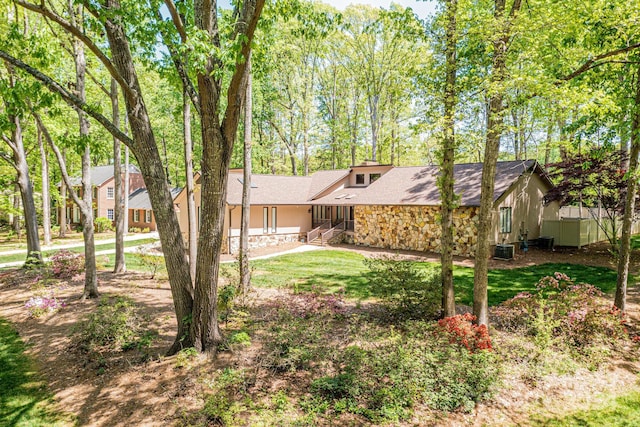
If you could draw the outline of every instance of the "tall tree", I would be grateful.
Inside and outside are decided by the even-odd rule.
[[[455,315],[455,298],[453,276],[453,213],[455,206],[454,179],[454,165],[456,145],[455,136],[456,77],[457,69],[456,53],[457,33],[456,15],[457,11],[457,0],[444,0],[444,12],[446,19],[445,42],[445,85],[443,97],[444,105],[442,153],[441,173],[438,181],[441,194],[441,268],[443,291],[443,317],[450,317]]]
[[[114,273],[121,273],[126,271],[126,266],[124,250],[124,227],[125,223],[124,218],[127,213],[124,210],[123,198],[128,198],[128,194],[124,193],[123,188],[123,183],[121,153],[121,142],[115,135],[113,138],[113,149],[114,187],[114,215],[116,242],[115,251]],[[118,86],[116,80],[111,77],[110,91],[110,95],[112,107],[112,117],[113,123],[116,128],[120,128],[120,118],[118,92]]]
[[[241,216],[241,229],[239,253],[240,284],[241,294],[246,297],[250,284],[249,250],[250,210],[251,207],[250,200],[252,173],[252,158],[251,154],[252,144],[252,89],[251,56],[247,60],[247,73],[246,96],[244,108],[244,147],[243,180],[242,207]]]
[[[46,246],[51,244],[51,213],[50,209],[51,205],[49,171],[49,159],[45,144],[44,144],[41,130],[36,125],[38,145],[40,153],[41,167],[41,186],[42,208],[43,244]]]
[[[488,115],[481,186],[481,197],[478,218],[478,233],[475,257],[473,302],[473,313],[476,317],[478,324],[488,325],[488,297],[487,293],[488,279],[488,262],[490,255],[490,232],[492,228],[492,210],[494,199],[495,177],[501,137],[503,132],[504,110],[504,84],[507,77],[506,59],[512,36],[513,25],[521,7],[521,0],[513,0],[510,9],[506,10],[506,0],[495,0],[494,9],[494,18],[495,24],[492,45],[492,65],[488,93]]]

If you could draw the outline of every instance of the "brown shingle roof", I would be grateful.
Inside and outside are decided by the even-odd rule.
[[[390,170],[375,182],[365,188],[346,188],[313,201],[313,204],[326,205],[440,205],[440,196],[436,181],[439,171],[439,167],[435,165],[420,167],[398,167]],[[471,163],[455,165],[454,170],[455,180],[454,191],[461,197],[460,206],[478,206],[480,202],[480,186],[483,163]],[[521,174],[538,165],[534,160],[520,161],[497,162],[494,196],[494,201],[500,197],[515,181]]]
[[[252,175],[251,185],[252,183],[250,205],[304,205],[309,204],[308,199],[309,190],[312,182],[312,178],[307,176],[288,176],[266,175]],[[234,173],[229,174],[227,190],[227,203],[230,205],[242,205],[242,189],[243,175]]]
[[[320,171],[316,172],[311,176],[312,180],[311,186],[308,195],[308,199],[311,200],[316,196],[334,184],[348,176],[350,171],[348,170],[332,170]]]

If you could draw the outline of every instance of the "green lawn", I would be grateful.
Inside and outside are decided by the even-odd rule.
[[[587,410],[573,413],[559,417],[547,418],[536,416],[531,420],[533,425],[560,427],[579,426],[608,426],[631,427],[640,426],[640,392],[636,391],[612,400],[601,406]]]
[[[0,426],[58,426],[74,424],[69,419],[54,413],[51,409],[50,398],[30,360],[24,353],[26,347],[14,329],[4,319],[0,319]]]
[[[274,258],[252,262],[253,270],[252,284],[259,287],[293,287],[300,290],[309,290],[313,287],[319,287],[325,292],[333,293],[343,288],[349,298],[364,299],[375,296],[376,292],[368,283],[368,270],[363,262],[364,256],[353,252],[330,250],[286,255]],[[588,282],[607,292],[613,291],[616,283],[616,272],[608,268],[566,264],[543,264],[543,265],[507,270],[489,270],[489,305],[495,305],[523,291],[535,291],[535,283],[544,276],[560,271],[580,282]],[[457,300],[462,304],[471,305],[473,292],[473,268],[455,266],[454,273]],[[440,268],[436,263],[419,262],[420,267],[427,269]]]
[[[15,254],[3,256],[0,256],[0,263],[6,263],[24,261],[26,254],[23,253],[19,254]],[[151,238],[146,239],[125,241],[123,246],[128,247],[143,245],[157,241],[157,239]],[[108,243],[104,244],[96,244],[95,247],[96,252],[100,251],[113,250],[115,249],[115,243]],[[78,253],[84,253],[84,248],[83,243],[79,241],[79,246],[66,249],[71,252]],[[50,250],[42,252],[45,258],[51,256],[58,251],[57,249],[55,250]]]

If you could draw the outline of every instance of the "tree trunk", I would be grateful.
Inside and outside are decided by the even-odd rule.
[[[50,204],[51,202],[49,190],[50,185],[49,176],[49,163],[46,149],[43,140],[41,131],[39,127],[36,127],[38,144],[41,158],[41,170],[42,192],[42,212],[43,218],[42,222],[43,226],[43,243],[46,247],[51,244],[51,213]]]
[[[378,110],[379,98],[378,94],[369,97],[370,112],[371,130],[371,135],[372,139],[371,141],[372,147],[371,160],[376,162],[377,158],[377,143],[379,127],[378,123],[379,117]]]
[[[197,245],[197,220],[194,191],[193,150],[193,146],[191,128],[191,100],[185,88],[183,94],[183,109],[184,143],[184,154],[186,182],[185,186],[187,199],[188,229],[188,243],[189,265],[191,279],[195,281],[196,273]]]
[[[79,205],[82,215],[82,221],[84,245],[85,263],[85,283],[82,298],[97,298],[99,295],[98,291],[96,266],[93,215],[93,186],[91,180],[91,155],[89,139],[89,122],[83,110],[77,109],[79,124],[79,133],[81,141],[85,144],[82,160],[82,201]],[[84,102],[86,102],[85,80],[86,72],[86,61],[84,53],[84,47],[80,41],[74,40],[74,51],[76,70],[76,89],[78,97]],[[76,11],[70,10],[71,14]]]
[[[490,241],[492,226],[492,212],[494,195],[496,166],[499,151],[500,138],[503,132],[504,108],[502,86],[506,77],[506,55],[509,45],[511,30],[510,21],[520,9],[521,0],[514,0],[509,19],[505,18],[505,0],[495,0],[495,8],[494,17],[498,27],[497,33],[493,42],[493,64],[490,79],[489,105],[483,167],[481,182],[481,196],[479,214],[477,244],[475,256],[473,313],[477,318],[477,324],[488,325],[488,297],[487,293],[488,281],[488,262],[490,255]]]
[[[17,173],[17,185],[20,191],[20,197],[24,215],[27,243],[27,261],[32,262],[41,263],[42,259],[40,246],[36,207],[33,195],[33,187],[29,175],[29,168],[27,163],[26,154],[23,142],[21,123],[17,116],[11,117],[14,124],[14,128],[12,137],[14,146],[14,154],[13,158]]]
[[[189,331],[189,323],[196,323],[191,317],[193,304],[192,285],[187,258],[184,249],[184,244],[168,186],[167,180],[144,101],[131,54],[124,30],[116,14],[114,18],[105,21],[106,32],[112,54],[112,60],[118,72],[127,85],[124,95],[133,141],[132,148],[137,159],[147,188],[158,228],[171,288],[178,327],[175,340],[168,353],[173,354],[185,347],[194,346]],[[119,10],[119,2],[115,0],[106,0],[107,9]]]
[[[638,165],[640,150],[640,67],[638,67],[637,75],[635,83],[636,85],[635,103],[633,106],[633,111],[631,129],[631,144],[629,158],[629,165],[627,173],[627,189],[623,219],[617,270],[618,270],[616,291],[614,305],[623,312],[626,310],[626,299],[631,247],[631,230],[635,209],[636,196],[638,188]]]
[[[121,162],[121,142],[115,137],[113,138],[114,174],[114,212],[115,234],[116,241],[115,244],[115,252],[114,273],[122,273],[126,271],[125,255],[124,250],[124,217],[125,215],[123,203],[123,197],[127,197],[123,193],[123,182]],[[112,118],[114,126],[120,128],[120,121],[118,93],[118,88],[116,80],[112,78],[110,90],[112,107]]]
[[[67,187],[65,181],[61,179],[60,190],[60,196],[59,219],[59,238],[65,238],[68,224],[67,211]],[[63,149],[62,156],[63,162],[66,162],[66,154]]]
[[[250,207],[251,177],[252,171],[252,88],[251,59],[247,59],[247,80],[245,104],[244,127],[244,158],[242,206],[241,232],[239,254],[240,282],[240,292],[244,299],[247,295],[250,285],[249,250]]]
[[[130,165],[129,154],[129,147],[125,146],[124,176],[123,203],[124,218],[123,225],[123,235],[127,236],[129,228],[129,206],[130,184],[130,173],[129,169]],[[126,115],[125,117],[125,134],[126,132]]]
[[[457,34],[456,14],[457,10],[457,0],[447,0],[446,5],[446,40],[445,55],[446,59],[445,68],[446,78],[444,96],[444,136],[443,141],[441,174],[439,183],[441,188],[441,265],[443,300],[442,298],[443,317],[450,317],[456,315],[453,275],[453,211],[455,207],[454,178],[454,165],[456,144],[455,137],[456,74],[457,68],[456,50]]]

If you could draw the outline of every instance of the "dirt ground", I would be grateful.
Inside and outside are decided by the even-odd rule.
[[[104,295],[126,295],[134,299],[151,318],[151,327],[160,333],[149,352],[150,360],[141,361],[138,353],[105,354],[93,359],[82,358],[71,346],[73,326],[96,307],[96,300],[81,301],[82,282],[71,282],[56,293],[68,303],[58,314],[40,318],[30,318],[24,304],[33,294],[12,272],[0,275],[0,316],[10,320],[29,347],[28,353],[35,358],[60,410],[73,414],[79,425],[106,426],[163,426],[176,424],[186,412],[200,408],[203,403],[200,398],[206,386],[195,380],[194,369],[200,373],[234,364],[251,362],[228,359],[237,356],[226,354],[202,361],[192,370],[177,367],[176,358],[162,356],[174,338],[175,324],[170,290],[166,280],[150,280],[148,274],[130,273],[116,275],[104,272],[99,274],[100,291]],[[492,401],[478,405],[471,414],[454,414],[437,425],[523,425],[527,414],[542,410],[552,413],[563,413],[569,405],[574,408],[585,408],[611,393],[624,393],[636,387],[640,363],[632,360],[619,360],[598,371],[581,370],[570,376],[551,376],[533,385],[519,380],[518,372],[508,373],[506,385]],[[539,251],[535,248],[511,261],[491,260],[491,268],[510,268],[547,262],[563,262],[614,267],[604,245],[574,250]],[[640,288],[634,283],[629,290],[629,317],[640,325]],[[400,252],[405,257],[437,261],[438,256],[409,252]],[[340,245],[340,249],[355,250],[370,256],[381,251]],[[634,254],[631,271],[638,273],[638,254]],[[269,290],[255,298],[270,298],[279,291]],[[472,260],[457,257],[456,263],[473,266]],[[269,254],[273,248],[252,253],[256,256]]]

